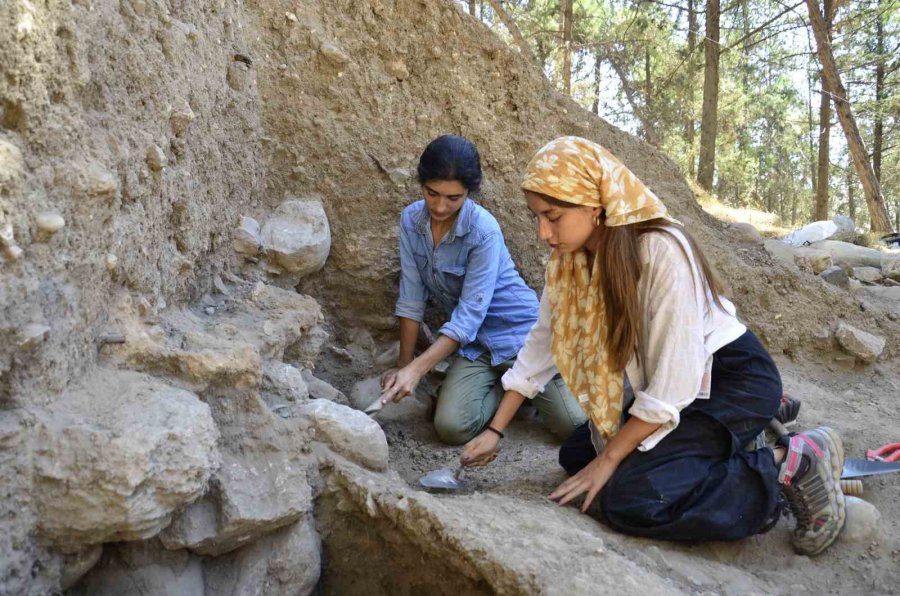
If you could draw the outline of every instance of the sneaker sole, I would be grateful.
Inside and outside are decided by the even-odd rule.
[[[806,554],[810,556],[816,555],[824,551],[837,539],[844,527],[846,519],[846,507],[845,498],[840,485],[840,478],[843,470],[844,454],[842,442],[838,434],[832,429],[828,427],[820,427],[817,431],[826,441],[826,445],[828,449],[833,478],[834,494],[836,502],[838,521],[836,528],[828,537],[821,547],[812,552]]]

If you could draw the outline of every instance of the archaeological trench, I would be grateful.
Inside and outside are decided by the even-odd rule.
[[[557,508],[542,497],[562,478],[551,439],[527,419],[516,423],[498,462],[469,476],[470,489],[454,496],[424,493],[414,481],[421,472],[451,462],[459,451],[438,445],[426,420],[427,398],[410,398],[379,421],[351,407],[391,359],[396,332],[397,225],[400,209],[417,196],[412,168],[426,142],[445,131],[468,136],[482,151],[487,179],[480,201],[498,217],[518,266],[530,284],[539,287],[544,253],[533,234],[516,184],[534,149],[559,134],[587,135],[616,152],[696,234],[728,282],[743,317],[777,357],[787,388],[803,396],[805,424],[834,423],[851,452],[888,440],[896,422],[900,325],[892,306],[828,285],[787,256],[703,213],[678,168],[661,153],[559,96],[528,62],[450,0],[2,0],[0,15],[0,594],[501,594],[891,593],[900,585],[898,480],[888,477],[867,484],[865,497],[882,515],[859,523],[815,561],[792,554],[788,519],[768,534],[735,544],[675,545],[624,538],[571,508]],[[869,333],[885,345],[873,358],[848,354],[837,328]]]

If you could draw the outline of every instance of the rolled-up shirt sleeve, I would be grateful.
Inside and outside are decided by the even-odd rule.
[[[529,399],[535,397],[558,372],[552,355],[549,300],[545,289],[541,296],[539,315],[538,319],[527,335],[523,347],[519,350],[514,365],[502,376],[501,381],[504,390],[517,392]]]
[[[645,387],[635,390],[635,399],[629,410],[631,415],[650,423],[661,424],[660,428],[642,442],[639,449],[645,451],[652,448],[680,423],[680,411],[694,401],[703,385],[711,355],[706,352],[703,321],[706,298],[699,281],[699,272],[682,251],[678,241],[664,234],[652,234],[648,241],[649,263],[645,268],[640,287],[648,338],[642,352]]]
[[[501,252],[503,241],[502,235],[498,231],[489,234],[478,243],[470,252],[467,260],[465,277],[459,300],[448,321],[439,329],[440,333],[458,342],[462,347],[474,341],[483,323],[492,300],[498,276]]]
[[[400,277],[399,295],[394,312],[395,316],[414,320],[418,322],[423,322],[425,308],[426,288],[422,280],[414,258],[411,242],[406,227],[401,223],[399,235],[400,261],[401,266]],[[403,217],[408,217],[405,213]]]

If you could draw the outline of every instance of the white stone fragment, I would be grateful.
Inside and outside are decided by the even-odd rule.
[[[154,144],[149,147],[146,154],[146,161],[151,170],[156,171],[161,171],[168,163],[168,159],[163,150],[159,146]]]
[[[255,256],[259,253],[262,243],[260,237],[260,225],[253,217],[243,216],[239,226],[233,232],[233,247],[236,252],[248,256]]]
[[[869,283],[876,283],[884,278],[882,271],[878,268],[865,266],[867,267],[853,267],[853,277],[862,282]]]
[[[331,243],[331,235],[328,220],[321,202],[314,200],[288,200],[282,204],[263,226],[261,233],[262,243],[271,260],[287,272],[302,275],[307,275],[321,269],[324,265],[330,251]]]
[[[37,216],[35,221],[37,227],[40,232],[48,236],[54,234],[64,227],[66,223],[64,218],[59,213],[50,211],[41,213]]]
[[[334,451],[364,466],[377,471],[387,470],[388,460],[388,446],[384,433],[378,424],[367,415],[357,410],[330,401],[318,399],[310,401],[303,405],[299,411],[301,415],[309,417],[314,426],[316,439],[328,444]]]
[[[349,56],[338,46],[327,41],[320,46],[319,51],[326,60],[337,66],[341,66],[347,64],[350,60]]]
[[[24,326],[19,333],[19,341],[18,345],[20,349],[26,350],[30,350],[36,347],[47,339],[51,328],[43,324],[31,323]]]
[[[795,261],[800,267],[811,270],[813,273],[818,274],[833,266],[832,258],[830,254],[824,251],[803,247],[794,249],[795,253]]]
[[[900,281],[900,256],[883,256],[881,262],[881,273],[887,278],[896,281]]]
[[[870,503],[860,498],[852,496],[846,496],[846,522],[840,536],[841,541],[852,543],[870,543],[878,538],[881,524],[881,515],[878,509]]]
[[[172,129],[176,136],[182,136],[187,129],[191,122],[195,119],[195,115],[189,104],[184,100],[179,100],[176,105],[172,110],[170,114],[170,122]]]
[[[287,363],[274,361],[268,361],[263,364],[261,387],[262,391],[270,393],[290,402],[303,402],[309,398],[309,390],[300,370]]]
[[[885,346],[885,339],[856,328],[844,322],[839,322],[835,335],[843,349],[848,353],[855,356],[860,360],[867,363],[874,362],[882,352]]]

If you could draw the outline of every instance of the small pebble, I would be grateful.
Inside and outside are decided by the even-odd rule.
[[[53,212],[43,212],[36,217],[36,224],[39,230],[46,233],[51,234],[55,233],[65,226],[65,220],[59,213]]]
[[[46,340],[49,335],[50,328],[44,324],[31,323],[24,326],[20,331],[19,347],[26,350],[30,350]]]
[[[215,314],[216,310],[214,307],[210,306],[211,307],[206,307],[204,310],[207,315],[211,315]]]
[[[854,543],[868,543],[877,539],[882,516],[874,505],[858,497],[846,496],[846,523],[840,537],[842,541]]]
[[[148,150],[146,154],[146,161],[151,170],[156,171],[160,171],[167,165],[168,160],[163,150],[158,145],[152,145]]]

